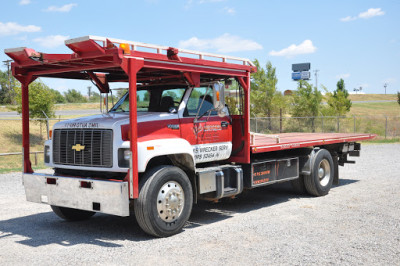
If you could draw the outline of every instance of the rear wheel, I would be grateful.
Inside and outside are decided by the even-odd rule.
[[[55,206],[51,205],[51,207],[54,213],[61,218],[65,220],[72,221],[77,221],[86,220],[93,216],[96,213],[94,212],[81,210],[63,207]]]
[[[316,196],[323,196],[327,194],[332,186],[334,175],[334,165],[332,157],[330,153],[326,149],[321,149],[316,153],[312,162],[312,169],[311,174],[304,177],[305,185],[306,189],[309,194]]]
[[[179,168],[172,166],[160,166],[151,170],[143,176],[139,186],[140,188],[139,198],[134,200],[134,209],[136,218],[139,225],[145,232],[151,235],[159,237],[165,237],[173,235],[181,231],[188,219],[191,213],[193,200],[193,194],[190,181],[186,174]]]

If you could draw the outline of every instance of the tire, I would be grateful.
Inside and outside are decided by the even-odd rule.
[[[190,217],[193,201],[193,193],[191,183],[185,172],[174,166],[160,166],[152,169],[141,178],[139,185],[139,197],[134,200],[134,210],[137,221],[142,230],[151,235],[158,237],[167,237],[176,234],[181,231],[183,227]]]
[[[304,181],[305,187],[308,193],[314,196],[323,196],[328,194],[330,189],[331,189],[334,177],[334,165],[332,157],[329,151],[324,149],[320,149],[322,150],[317,151],[312,161],[311,174],[304,176]]]
[[[295,193],[302,195],[307,193],[307,192],[304,181],[304,176],[302,175],[300,175],[299,178],[290,181],[290,182]]]
[[[92,217],[95,213],[95,212],[81,210],[63,207],[60,207],[51,205],[51,207],[54,213],[61,218],[68,221],[79,221],[86,220]]]

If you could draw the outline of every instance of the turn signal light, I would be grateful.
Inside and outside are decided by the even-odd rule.
[[[52,139],[52,130],[49,130],[49,139]]]
[[[119,46],[119,48],[121,48],[123,50],[124,54],[130,54],[131,50],[130,49],[130,45],[125,43],[121,43]]]

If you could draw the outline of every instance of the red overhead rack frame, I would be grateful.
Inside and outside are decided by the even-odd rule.
[[[129,82],[130,110],[136,110],[136,98],[137,82],[150,84],[155,82],[188,83],[192,86],[198,86],[203,82],[209,82],[215,80],[221,80],[228,77],[235,77],[244,89],[245,95],[244,128],[245,136],[243,136],[244,146],[243,153],[236,157],[237,162],[250,163],[250,118],[250,101],[249,97],[250,79],[250,73],[256,71],[255,66],[247,59],[199,52],[168,47],[93,36],[88,36],[65,41],[66,45],[72,50],[73,54],[53,54],[39,53],[32,49],[24,47],[4,50],[6,54],[13,59],[12,68],[14,77],[22,83],[22,122],[24,173],[33,173],[29,156],[29,84],[37,78],[42,77],[93,80],[101,92],[109,92],[108,82]],[[131,139],[130,140],[133,164],[132,181],[128,177],[130,198],[138,198],[137,144],[137,112],[130,112],[129,116],[130,120]],[[140,51],[139,48],[152,49],[156,52]],[[126,44],[124,49],[117,47],[121,44]],[[181,53],[189,56],[182,58]]]

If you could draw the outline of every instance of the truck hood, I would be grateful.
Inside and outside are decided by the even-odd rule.
[[[63,121],[59,122],[54,125],[54,129],[65,128],[112,128],[120,125],[129,123],[129,113],[120,113],[110,112],[110,113],[77,118]],[[179,118],[177,114],[164,113],[154,112],[138,112],[137,117],[138,123],[144,122],[166,120]]]

